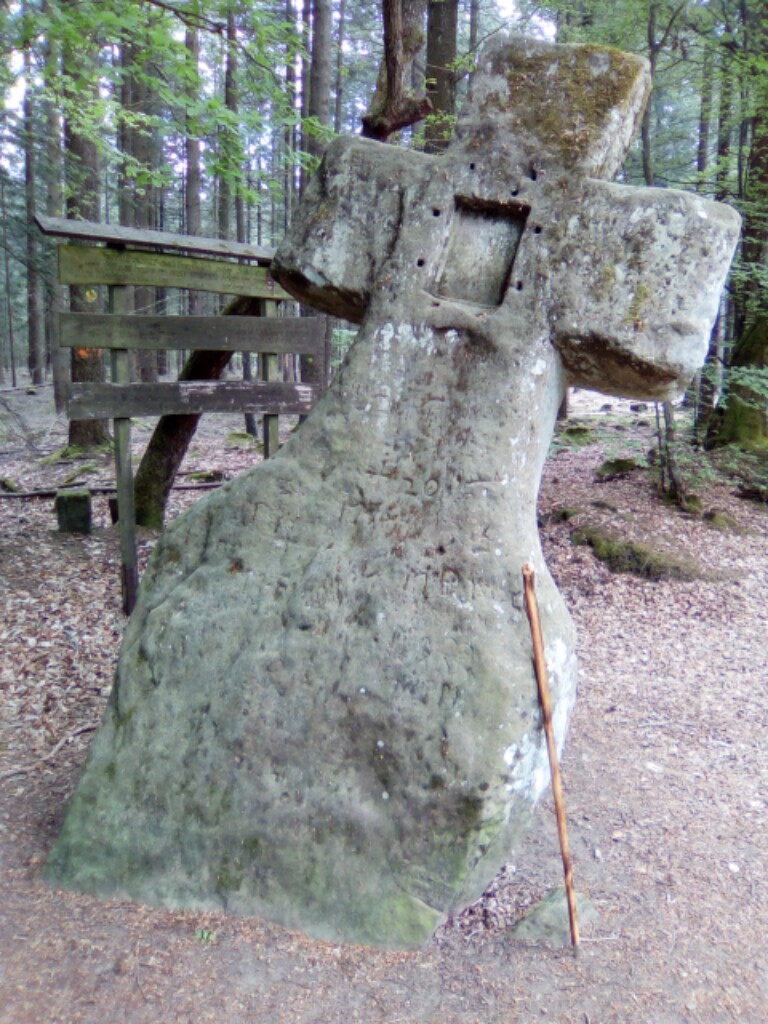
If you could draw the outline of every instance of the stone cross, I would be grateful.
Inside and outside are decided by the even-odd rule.
[[[535,494],[566,382],[639,397],[671,398],[700,365],[738,232],[738,216],[727,208],[680,192],[631,188],[606,182],[621,165],[647,99],[650,79],[644,61],[613,51],[512,38],[485,50],[451,146],[440,158],[352,137],[332,143],[275,258],[274,272],[286,289],[320,308],[362,323],[358,339],[329,392],[279,455],[200,503],[169,527],[155,550],[126,637],[111,702],[47,868],[48,878],[97,892],[122,892],[165,905],[220,906],[265,916],[323,937],[394,947],[417,947],[446,913],[477,897],[508,857],[549,777],[522,593],[521,566],[534,564],[560,745],[576,688],[571,622],[543,561],[536,525]]]

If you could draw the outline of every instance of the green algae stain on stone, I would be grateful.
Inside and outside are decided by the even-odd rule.
[[[612,48],[586,45],[578,48],[564,48],[557,64],[557,90],[552,90],[553,64],[551,51],[540,49],[521,55],[512,67],[503,63],[499,54],[499,66],[492,69],[505,80],[507,88],[488,93],[479,107],[484,115],[511,117],[519,134],[537,137],[545,147],[553,147],[566,166],[586,158],[616,112],[628,112],[644,68],[637,58]]]

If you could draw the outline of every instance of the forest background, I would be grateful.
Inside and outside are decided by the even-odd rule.
[[[690,394],[701,435],[763,450],[768,443],[768,303],[765,286],[768,233],[768,7],[764,0],[520,0],[502,5],[493,0],[121,0],[2,0],[0,15],[0,385],[17,387],[22,366],[35,387],[52,380],[58,409],[62,409],[69,379],[100,380],[105,372],[98,350],[58,351],[55,314],[67,304],[77,311],[102,312],[106,298],[99,289],[72,288],[66,297],[56,282],[52,246],[33,225],[36,213],[235,240],[273,248],[285,232],[309,175],[333,134],[361,132],[397,144],[435,151],[445,144],[480,45],[503,30],[614,45],[648,58],[655,86],[638,141],[621,175],[627,183],[687,189],[735,205],[744,217],[743,239],[711,339],[706,367]],[[130,295],[133,313],[214,313],[203,295],[137,286]],[[176,369],[158,352],[144,354],[134,372],[147,382]],[[93,421],[70,426],[70,444],[105,441],[107,425]],[[348,341],[352,334],[337,324],[336,340]],[[241,371],[252,372],[246,356]]]

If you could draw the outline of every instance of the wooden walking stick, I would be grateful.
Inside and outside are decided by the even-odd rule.
[[[552,717],[552,709],[539,613],[534,586],[535,573],[532,564],[526,563],[522,569],[526,610],[529,621],[533,643],[534,663],[543,723],[548,749],[559,839],[564,872],[571,939],[574,952],[579,952],[579,935],[576,901],[573,883],[573,872],[568,840],[564,801]]]

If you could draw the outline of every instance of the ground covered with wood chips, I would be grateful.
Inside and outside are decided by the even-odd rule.
[[[577,888],[592,899],[600,918],[584,930],[580,955],[511,937],[510,926],[562,879],[552,803],[543,800],[530,835],[483,898],[443,927],[421,952],[403,954],[318,942],[257,919],[157,910],[121,900],[105,901],[49,888],[39,876],[108,693],[124,623],[118,585],[118,544],[103,495],[95,500],[96,530],[89,536],[59,535],[51,497],[0,499],[0,1024],[251,1024],[369,1024],[488,1024],[537,1021],[568,1024],[768,1024],[768,765],[768,508],[738,499],[727,485],[710,482],[700,490],[706,512],[723,512],[730,519],[695,518],[659,503],[647,471],[598,484],[593,476],[605,457],[652,445],[653,421],[617,402],[610,411],[578,394],[576,406],[595,430],[593,444],[560,450],[548,462],[540,505],[546,556],[579,628],[580,692],[562,765]],[[26,490],[55,487],[68,478],[107,484],[112,474],[107,453],[44,465],[39,458],[66,444],[65,422],[52,419],[50,390],[4,392],[0,420],[0,474]],[[594,524],[692,561],[699,571],[694,581],[651,580],[610,572],[587,547],[571,544],[572,532]],[[260,458],[251,444],[230,434],[237,420],[211,418],[194,443],[183,471],[218,470],[231,477]],[[195,491],[174,491],[173,514],[201,495]],[[149,435],[147,423],[136,431],[136,453]],[[154,541],[148,533],[140,540],[144,557]]]

